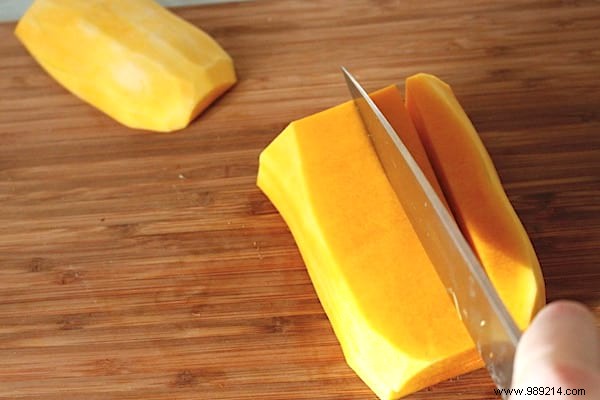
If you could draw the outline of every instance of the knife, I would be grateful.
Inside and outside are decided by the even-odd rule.
[[[383,114],[356,80],[346,69],[341,67],[352,97],[385,173],[395,193],[454,304],[458,314],[475,344],[492,379],[499,389],[510,389],[515,350],[521,333],[490,281],[478,259],[473,252],[453,218],[449,213],[414,159]]]

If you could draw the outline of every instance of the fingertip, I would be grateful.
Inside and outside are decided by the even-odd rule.
[[[514,369],[514,382],[518,382],[522,377],[530,375],[529,370],[538,368],[543,365],[569,365],[579,369],[597,370],[600,366],[600,344],[594,316],[584,305],[573,301],[561,300],[550,303],[540,311],[522,337],[517,348]]]
[[[558,300],[550,303],[542,309],[535,319],[549,320],[553,323],[559,323],[565,319],[572,320],[588,325],[595,326],[595,318],[592,312],[583,304],[572,300]]]

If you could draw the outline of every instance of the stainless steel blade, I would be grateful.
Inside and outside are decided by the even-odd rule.
[[[479,352],[493,380],[499,388],[510,388],[514,355],[520,332],[453,218],[436,193],[408,150],[384,116],[357,81],[346,69],[342,67],[349,89],[381,163],[389,181],[454,304],[458,314],[476,345]]]

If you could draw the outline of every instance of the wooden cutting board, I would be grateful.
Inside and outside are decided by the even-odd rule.
[[[254,399],[376,399],[346,365],[291,236],[276,210],[255,186],[258,153],[290,122],[349,99],[339,66],[346,65],[370,91],[424,70],[449,81],[477,127],[503,179],[504,185],[539,254],[547,286],[548,299],[570,298],[585,302],[600,317],[600,122],[597,114],[600,107],[600,3],[592,1],[262,1],[176,9],[176,13],[212,34],[236,60],[239,84],[186,130],[173,134],[158,134],[126,129],[68,93],[43,72],[12,35],[14,24],[0,25],[0,361],[0,399]],[[413,399],[493,399],[491,380],[480,370],[409,396]]]

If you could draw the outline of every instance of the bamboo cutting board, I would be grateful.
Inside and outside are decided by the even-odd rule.
[[[424,70],[450,82],[481,134],[514,205],[534,243],[544,270],[549,300],[568,297],[586,303],[600,317],[600,143],[598,111],[600,107],[600,3],[592,1],[339,1],[262,1],[176,9],[176,13],[212,34],[235,59],[240,82],[186,130],[175,134],[157,134],[126,129],[66,92],[42,71],[13,36],[14,24],[0,25],[0,393],[0,399],[149,399],[376,399],[346,365],[291,236],[277,212],[255,186],[258,153],[290,122],[349,99],[339,66],[346,65],[370,91]],[[491,380],[481,370],[412,395],[412,399],[493,399]]]

